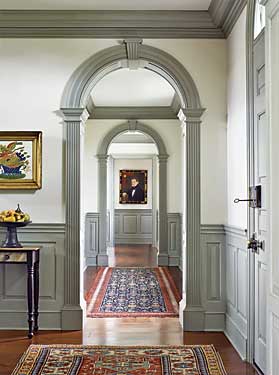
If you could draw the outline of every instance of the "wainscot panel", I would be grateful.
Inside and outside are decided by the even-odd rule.
[[[230,226],[225,226],[226,236],[226,293],[227,297],[226,308],[226,322],[225,333],[236,349],[239,353],[242,359],[246,359],[247,338],[247,309],[248,299],[247,258],[247,240],[246,231],[242,229]]]
[[[61,312],[64,300],[64,256],[65,224],[32,224],[18,231],[18,237],[23,246],[35,246],[41,248],[40,255],[40,302],[39,309],[40,313],[39,320],[40,329],[61,329]],[[5,265],[0,265],[0,329],[27,329],[27,312],[26,289],[26,265],[15,264]],[[0,241],[4,240],[5,231],[0,230]]]
[[[115,244],[152,244],[152,234],[153,230],[152,225],[152,210],[146,209],[115,209]]]
[[[201,227],[201,247],[202,281],[202,298],[205,311],[205,330],[210,331],[224,331],[225,325],[226,298],[225,277],[225,233],[223,225],[203,225]]]
[[[99,253],[99,224],[100,214],[98,213],[87,213],[86,215],[85,230],[85,250],[84,255],[85,253],[86,260],[85,262],[86,266],[96,266],[97,264],[97,257]]]

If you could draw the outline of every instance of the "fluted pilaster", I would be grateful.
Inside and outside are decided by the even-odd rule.
[[[84,123],[88,117],[88,113],[85,109],[79,108],[77,109],[68,109],[62,110],[64,118],[66,141],[65,143],[66,147],[66,226],[64,276],[64,307],[62,313],[62,329],[69,329],[80,328],[82,323],[82,313],[80,305],[80,217],[81,203],[80,199],[81,195],[81,154],[82,130]]]
[[[161,266],[166,266],[169,264],[168,257],[168,244],[167,209],[167,188],[166,184],[167,178],[167,167],[168,155],[158,155],[159,181],[159,226],[158,230],[159,234],[159,247],[158,264]]]
[[[198,330],[203,329],[204,323],[204,318],[201,295],[201,259],[200,236],[201,207],[200,186],[200,120],[203,110],[180,110],[179,117],[182,123],[183,143],[183,157],[184,161],[183,172],[183,184],[186,188],[184,193],[183,212],[183,300],[180,307],[183,311],[183,318],[182,322],[185,329],[194,330]]]
[[[99,238],[99,253],[97,256],[97,264],[101,266],[108,266],[107,245],[107,170],[108,154],[101,154],[97,155],[99,171],[98,192],[99,190],[99,211],[100,215]]]

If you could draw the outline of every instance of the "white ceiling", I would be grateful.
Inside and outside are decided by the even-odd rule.
[[[62,10],[67,9],[80,10],[84,9],[97,10],[207,10],[211,0],[0,0],[0,9],[42,9],[55,10],[60,9]]]
[[[171,85],[167,81],[157,74],[144,69],[130,70],[128,68],[124,68],[109,74],[96,84],[92,93],[92,98],[95,106],[170,106],[172,102],[175,92]]]

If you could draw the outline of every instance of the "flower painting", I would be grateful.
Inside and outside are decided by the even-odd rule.
[[[41,187],[41,132],[30,132],[0,132],[0,189],[37,189]]]
[[[0,178],[9,179],[21,179],[26,177],[31,171],[32,167],[30,161],[31,161],[30,148],[28,143],[24,145],[24,142],[16,141],[8,143],[0,143]]]

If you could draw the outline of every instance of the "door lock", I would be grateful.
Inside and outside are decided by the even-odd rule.
[[[259,249],[265,250],[264,249],[264,241],[260,241],[256,239],[256,233],[253,233],[252,237],[248,240],[247,245],[247,247],[249,250],[250,248],[253,253],[259,253]]]
[[[234,203],[245,202],[249,202],[249,206],[252,208],[261,208],[262,203],[261,200],[261,185],[256,185],[258,186],[253,186],[249,188],[249,199],[240,199],[238,198],[234,199]]]

